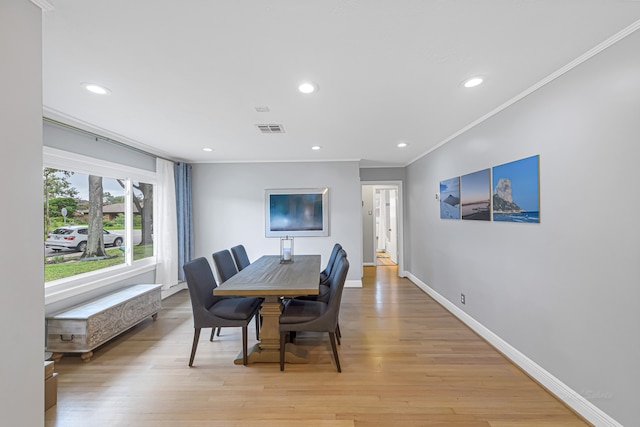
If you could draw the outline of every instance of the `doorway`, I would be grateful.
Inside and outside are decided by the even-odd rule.
[[[368,183],[362,182],[363,232],[363,262],[365,266],[377,266],[381,267],[398,266],[398,276],[403,277],[402,258],[402,189],[401,182],[384,182]]]
[[[375,219],[376,265],[389,265],[389,263],[397,265],[397,188],[374,186]]]

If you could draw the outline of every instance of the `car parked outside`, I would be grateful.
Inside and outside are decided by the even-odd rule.
[[[87,246],[88,230],[88,226],[62,226],[51,232],[45,242],[45,247],[57,252],[63,249],[69,249],[84,252]],[[121,246],[124,240],[122,236],[118,234],[103,230],[104,242],[105,246]]]

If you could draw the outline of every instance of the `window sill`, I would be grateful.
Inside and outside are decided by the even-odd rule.
[[[117,283],[138,275],[156,270],[156,263],[155,258],[149,258],[137,261],[131,266],[116,266],[99,270],[100,271],[80,275],[69,278],[52,281],[45,284],[45,305],[50,304],[88,292],[99,288]]]

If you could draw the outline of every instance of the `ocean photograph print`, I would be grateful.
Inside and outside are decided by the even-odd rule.
[[[490,173],[490,169],[485,169],[461,177],[461,207],[463,220],[472,220],[491,221],[490,210],[491,200]]]
[[[492,181],[493,221],[528,223],[540,223],[539,206],[539,155],[537,155],[494,167],[493,166]]]
[[[440,182],[440,219],[460,219],[460,180],[459,176],[454,178],[448,179]]]

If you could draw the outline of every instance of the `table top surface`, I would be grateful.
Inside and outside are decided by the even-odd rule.
[[[214,295],[263,296],[284,296],[317,295],[319,291],[319,280],[321,255],[294,255],[292,263],[280,263],[279,255],[265,255],[254,262],[214,289]]]

